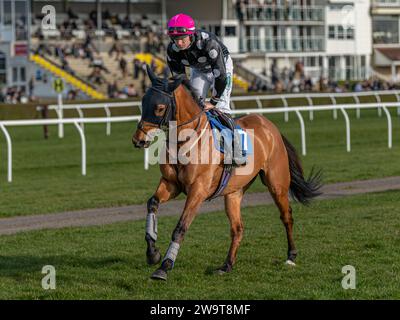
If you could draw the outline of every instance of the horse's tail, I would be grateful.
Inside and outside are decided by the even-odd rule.
[[[309,204],[310,200],[322,194],[319,190],[322,186],[322,171],[318,170],[315,174],[313,167],[307,181],[304,177],[303,170],[300,159],[295,149],[291,143],[282,135],[282,138],[286,148],[288,156],[291,181],[290,186],[290,193],[293,198],[297,201],[305,205]]]

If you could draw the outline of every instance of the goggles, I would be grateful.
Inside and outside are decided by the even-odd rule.
[[[175,35],[173,34],[180,35],[185,34],[187,35],[193,33],[194,29],[193,28],[179,27],[169,27],[168,30],[168,34],[171,35]]]

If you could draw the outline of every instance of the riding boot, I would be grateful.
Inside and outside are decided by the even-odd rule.
[[[236,125],[234,121],[234,120],[229,113],[225,113],[219,112],[220,116],[225,124],[226,124],[231,131],[233,136],[232,143],[232,147],[230,151],[227,155],[230,160],[231,158],[232,164],[235,167],[239,167],[245,165],[246,165],[246,157],[243,150],[242,149],[241,136],[239,132],[240,131],[236,129]]]

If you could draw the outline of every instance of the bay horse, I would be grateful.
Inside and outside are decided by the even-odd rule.
[[[297,253],[293,238],[293,222],[292,211],[289,201],[289,192],[296,201],[307,205],[310,200],[321,194],[321,172],[311,173],[308,179],[304,178],[302,166],[295,149],[286,138],[282,135],[274,124],[260,114],[252,114],[235,119],[242,129],[254,129],[252,161],[252,166],[248,173],[239,175],[234,172],[243,168],[235,168],[227,186],[223,191],[225,210],[230,222],[231,242],[227,257],[222,266],[214,271],[220,275],[231,271],[235,263],[244,228],[241,216],[241,201],[245,192],[259,175],[262,182],[268,189],[280,213],[280,217],[286,230],[288,247],[286,264],[294,265]],[[168,161],[160,165],[161,177],[158,187],[147,203],[146,236],[147,248],[146,255],[148,265],[158,264],[161,260],[161,254],[155,244],[157,239],[157,216],[159,205],[176,197],[182,192],[187,195],[184,209],[172,234],[172,240],[159,268],[150,277],[156,279],[167,280],[167,272],[173,268],[179,249],[186,233],[197,214],[201,204],[213,194],[217,188],[223,171],[223,164],[219,163],[210,164],[196,163],[181,164]],[[149,147],[148,135],[151,130],[157,129],[166,130],[170,121],[176,121],[176,132],[190,127],[199,134],[201,128],[211,129],[205,112],[186,78],[175,76],[168,80],[159,78],[147,67],[148,75],[151,81],[151,86],[142,98],[142,117],[132,138],[133,145],[138,148]],[[177,144],[177,148],[181,148],[187,143],[184,141]],[[210,156],[217,151],[211,147]],[[245,164],[244,169],[251,165]],[[208,139],[213,139],[212,134]]]

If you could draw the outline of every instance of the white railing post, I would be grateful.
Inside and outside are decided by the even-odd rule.
[[[144,169],[147,170],[149,169],[149,149],[147,148],[145,148],[144,153]]]
[[[235,104],[232,100],[230,101],[231,105],[231,109],[234,110],[235,110]]]
[[[329,95],[330,98],[333,104],[335,105],[337,104],[336,99],[333,95]],[[337,120],[337,109],[333,109],[333,116],[334,120]]]
[[[353,97],[353,99],[357,102],[355,103],[360,104],[360,101],[358,96],[354,94]],[[357,119],[360,119],[360,108],[357,108],[356,111],[356,115]]]
[[[82,128],[76,120],[74,123],[74,124],[79,133],[81,140],[81,148],[82,166],[82,175],[85,176],[86,176],[86,142],[84,132]]]
[[[111,123],[109,120],[106,125],[106,135],[109,136],[110,136],[111,132]],[[104,108],[106,115],[107,118],[111,118],[111,113],[109,108],[107,104],[106,105],[105,103]]]
[[[375,92],[374,94],[377,102],[379,104],[381,103],[381,99],[378,93]],[[380,118],[382,115],[382,110],[379,106],[378,109],[378,114]]]
[[[82,110],[80,106],[75,106],[76,109],[78,113],[80,119],[84,119],[84,115]],[[81,125],[82,130],[84,130],[84,123],[82,122],[80,122],[80,127]]]
[[[61,120],[63,119],[63,108],[62,95],[60,92],[58,95],[58,110],[57,114],[60,121]],[[60,122],[58,128],[58,132],[59,138],[63,138],[64,136],[64,127],[62,122]]]
[[[5,126],[1,123],[0,122],[0,127],[6,139],[7,145],[7,160],[8,158],[7,165],[8,170],[7,173],[7,178],[8,182],[12,182],[12,144],[10,136]]]
[[[288,108],[288,103],[285,97],[283,95],[281,98],[283,102],[285,108]],[[289,121],[289,112],[285,112],[284,115],[284,121],[287,122]]]
[[[302,116],[300,112],[300,111],[297,110],[295,111],[298,117],[300,124],[301,132],[302,150],[302,155],[305,156],[306,154],[306,143],[305,128],[304,121]]]
[[[382,104],[382,109],[383,109],[387,117],[388,127],[388,148],[391,149],[392,147],[392,123],[390,113],[387,108],[383,105]]]
[[[313,106],[313,102],[309,95],[306,96],[309,106]],[[310,121],[313,121],[314,117],[313,115],[313,111],[311,110],[310,109],[309,116]]]
[[[258,98],[256,98],[256,101],[258,108],[262,109],[262,104],[260,99]]]
[[[346,111],[342,106],[340,109],[342,112],[344,116],[346,124],[346,136],[347,152],[350,152],[351,150],[350,130],[350,121],[348,115]]]

